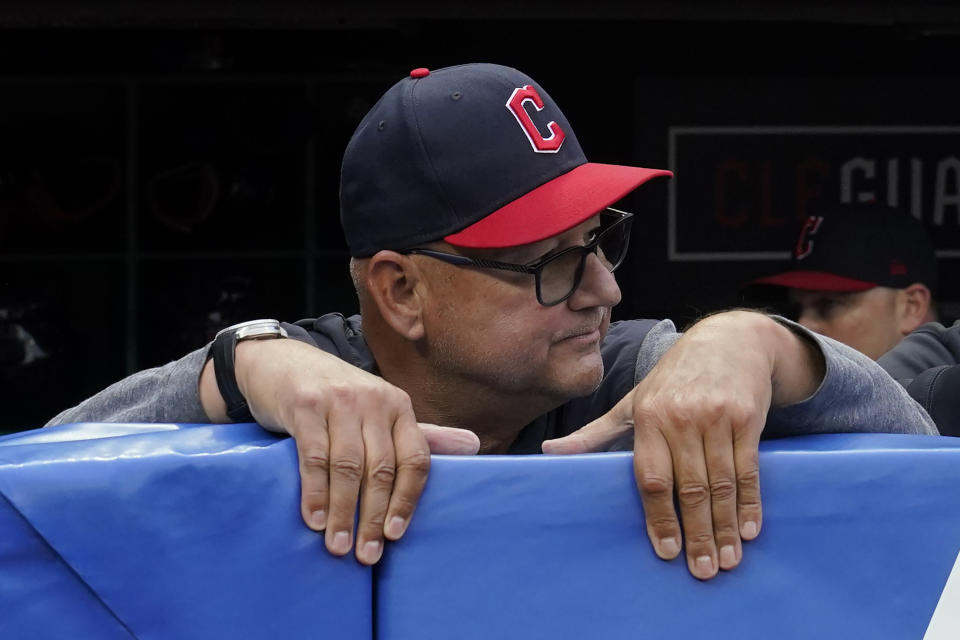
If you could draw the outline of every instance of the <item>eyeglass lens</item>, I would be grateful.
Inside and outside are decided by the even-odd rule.
[[[579,283],[588,250],[582,247],[581,250],[567,251],[543,266],[540,276],[540,297],[543,304],[553,304],[570,295]],[[621,220],[602,232],[596,251],[597,256],[609,271],[616,269],[623,260],[627,251],[630,225],[628,220]]]

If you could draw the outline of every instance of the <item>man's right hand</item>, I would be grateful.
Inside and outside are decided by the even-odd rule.
[[[301,479],[301,514],[308,527],[325,533],[326,549],[339,556],[348,553],[354,544],[354,516],[359,498],[360,510],[356,534],[356,556],[362,564],[375,564],[382,555],[384,539],[395,540],[404,534],[426,481],[432,453],[473,455],[479,450],[478,436],[467,430],[417,423],[409,396],[398,387],[305,343],[294,340],[251,340],[237,344],[235,377],[253,415],[262,427],[292,435],[296,441]],[[200,379],[200,397],[207,415],[215,422],[228,422],[222,397],[217,389],[212,361],[206,364]]]

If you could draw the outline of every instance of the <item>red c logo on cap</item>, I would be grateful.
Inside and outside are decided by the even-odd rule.
[[[891,259],[890,262],[890,268],[889,266],[890,275],[906,275],[908,272],[908,268],[905,263],[898,259]]]
[[[799,260],[804,258],[811,254],[813,249],[813,240],[808,237],[816,234],[823,220],[823,216],[809,216],[805,222],[797,241],[795,249],[795,257]]]
[[[566,137],[564,132],[555,121],[551,121],[547,124],[547,128],[550,132],[550,137],[544,137],[536,127],[525,107],[525,103],[530,102],[538,112],[544,108],[544,103],[537,91],[531,84],[515,89],[505,106],[514,116],[525,133],[534,151],[538,153],[557,153]]]

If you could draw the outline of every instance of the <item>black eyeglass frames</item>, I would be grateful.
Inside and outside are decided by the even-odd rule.
[[[586,244],[567,247],[527,264],[515,264],[442,252],[426,248],[412,248],[398,252],[404,254],[423,255],[459,266],[502,270],[535,275],[537,301],[543,306],[553,306],[566,300],[574,293],[580,284],[588,255],[593,253],[611,273],[622,264],[628,250],[633,214],[607,207],[600,215],[600,231]]]

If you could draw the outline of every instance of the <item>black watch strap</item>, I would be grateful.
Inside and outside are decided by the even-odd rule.
[[[217,333],[207,358],[213,357],[216,383],[226,406],[226,413],[233,422],[252,422],[254,419],[236,381],[235,364],[236,345],[240,340],[251,339],[264,339],[286,337],[286,332],[277,320],[254,320],[229,327]]]
[[[213,355],[215,376],[218,388],[226,404],[227,415],[235,422],[249,422],[254,421],[246,402],[237,385],[235,373],[235,352],[237,339],[236,332],[232,332],[220,333],[216,338],[211,349]]]

